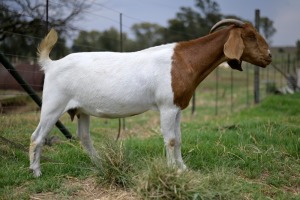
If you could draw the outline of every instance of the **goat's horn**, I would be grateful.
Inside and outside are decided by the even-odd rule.
[[[236,25],[240,27],[245,24],[245,23],[239,20],[235,19],[224,19],[218,22],[211,28],[210,33],[214,32],[214,31],[223,26],[231,25],[232,24]]]

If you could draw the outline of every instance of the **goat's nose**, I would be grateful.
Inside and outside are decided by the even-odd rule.
[[[272,58],[272,55],[270,50],[268,50],[269,57]]]

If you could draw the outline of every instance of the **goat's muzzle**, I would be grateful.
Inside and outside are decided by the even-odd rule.
[[[272,60],[272,55],[270,50],[268,50],[269,55],[269,59],[270,57]]]
[[[272,56],[273,55],[269,54],[269,57],[264,59],[262,64],[261,65],[257,65],[263,68],[266,68],[272,61]]]
[[[266,68],[272,61],[272,55],[269,49],[267,53],[264,57],[263,55],[263,59],[262,57],[261,62],[258,64],[255,65],[259,66],[263,68]]]

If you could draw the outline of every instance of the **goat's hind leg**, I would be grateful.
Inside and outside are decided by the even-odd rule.
[[[30,167],[30,171],[31,169],[35,177],[37,177],[41,175],[40,165],[40,161],[41,147],[43,145],[39,143],[36,138],[39,136],[42,128],[41,121],[38,126],[34,132],[33,133],[31,137],[30,147],[29,149]]]
[[[57,120],[55,120],[55,121],[51,119],[51,122],[46,122],[43,120],[41,120],[38,126],[34,132],[31,137],[30,150],[29,148],[30,166],[30,170],[32,170],[35,177],[39,177],[41,175],[40,164],[40,158],[43,144],[44,144],[45,139],[55,123],[56,123]]]
[[[56,123],[63,112],[63,108],[61,107],[56,108],[52,107],[53,109],[42,109],[40,121],[36,129],[33,133],[31,137],[30,149],[29,150],[30,166],[30,170],[32,170],[35,177],[39,177],[41,175],[40,164],[40,158],[43,144],[44,144],[45,139],[53,127],[55,123]],[[54,105],[56,104],[51,104]]]
[[[90,137],[90,128],[89,130],[90,122],[90,116],[86,114],[82,113],[80,113],[80,115],[78,117],[78,126],[77,133],[82,145],[84,146],[93,162],[96,164],[99,164],[99,158],[97,153],[93,146],[92,141]]]

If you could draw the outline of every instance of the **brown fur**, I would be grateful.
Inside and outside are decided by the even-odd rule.
[[[171,139],[169,142],[169,146],[172,147],[174,147],[176,143],[176,140],[175,139]]]
[[[186,108],[197,86],[220,64],[225,61],[229,61],[230,66],[234,69],[241,70],[241,61],[244,60],[257,65],[264,67],[271,62],[268,51],[268,46],[264,39],[260,36],[251,24],[245,24],[241,29],[233,25],[201,38],[185,42],[179,42],[175,48],[172,60],[172,67],[171,71],[172,81],[172,87],[174,94],[174,103],[182,109]]]
[[[182,109],[187,107],[192,96],[196,88],[201,81],[216,67],[221,63],[225,61],[225,58],[223,52],[223,48],[224,44],[227,39],[226,34],[222,34],[220,33],[229,30],[223,30],[217,33],[218,37],[216,39],[215,35],[209,35],[205,37],[190,41],[186,42],[180,42],[175,48],[173,58],[171,74],[172,78],[172,87],[174,94],[174,103]]]

